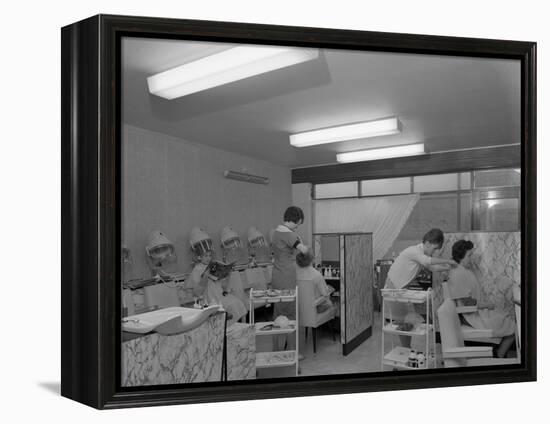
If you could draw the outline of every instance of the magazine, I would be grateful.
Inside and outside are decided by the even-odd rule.
[[[235,263],[233,262],[228,264],[223,262],[217,261],[213,261],[208,265],[209,278],[216,281],[220,279],[226,278],[231,272]]]

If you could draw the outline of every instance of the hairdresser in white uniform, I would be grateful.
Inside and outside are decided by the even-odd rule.
[[[452,267],[456,267],[457,263],[453,260],[433,257],[434,253],[442,248],[444,240],[444,233],[439,229],[432,229],[423,236],[422,243],[409,247],[402,251],[391,266],[388,272],[388,276],[384,287],[398,289],[404,288],[413,281],[423,266],[431,271],[447,271]],[[410,310],[406,303],[391,302],[391,308],[392,318],[398,321],[402,321]],[[400,336],[401,344],[406,347],[410,347],[411,338],[408,336]]]

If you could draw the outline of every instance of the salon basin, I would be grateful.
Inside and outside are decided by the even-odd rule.
[[[171,307],[126,317],[122,319],[122,330],[128,332],[144,334],[154,331],[164,335],[176,334],[188,331],[199,326],[210,316],[221,308],[217,305],[212,305],[207,308],[201,309],[178,307]]]

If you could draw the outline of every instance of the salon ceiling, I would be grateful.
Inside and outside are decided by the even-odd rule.
[[[166,100],[149,94],[145,77],[226,49],[228,45],[172,40],[154,40],[129,38],[124,40],[122,52],[123,80],[123,121],[128,124],[292,167],[299,167],[335,163],[335,153],[374,147],[424,142],[428,151],[432,152],[519,143],[520,138],[520,67],[517,61],[387,53],[322,50],[318,59],[225,85],[173,100]],[[401,134],[298,149],[290,146],[288,134],[352,122],[372,120],[396,115],[401,120],[403,128]]]

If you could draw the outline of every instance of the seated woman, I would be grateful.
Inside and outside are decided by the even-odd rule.
[[[232,324],[247,314],[248,310],[245,303],[236,296],[230,293],[227,287],[228,282],[227,278],[220,279],[215,281],[208,271],[208,267],[212,259],[212,251],[207,251],[197,256],[197,261],[186,283],[186,288],[192,288],[194,296],[199,296],[203,295],[208,304],[215,304],[222,305],[227,312],[228,316],[228,325]]]
[[[480,285],[474,273],[469,269],[471,265],[471,259],[474,246],[471,241],[459,240],[452,245],[452,257],[459,265],[449,273],[448,287],[451,298],[455,299],[458,306],[468,306],[466,299],[471,298],[475,299],[478,309],[476,312],[462,314],[467,323],[474,328],[481,329],[492,330],[494,336],[503,338],[496,352],[497,357],[503,358],[515,340],[515,323],[507,316],[502,312],[494,310],[493,304],[482,301]]]
[[[296,265],[297,263],[296,274],[297,280],[301,280],[312,281],[314,288],[316,309],[318,313],[321,313],[333,306],[330,296],[335,289],[330,286],[328,286],[320,272],[312,266],[312,263],[314,258],[310,249],[304,253],[298,253],[296,257]]]

